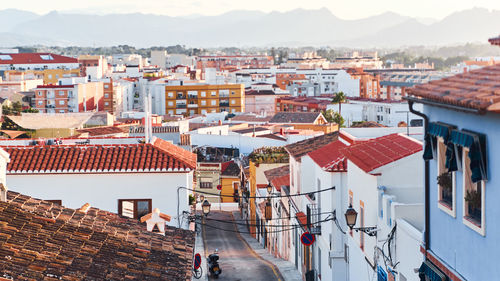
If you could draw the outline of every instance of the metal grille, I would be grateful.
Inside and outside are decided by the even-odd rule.
[[[320,215],[320,208],[315,204],[310,204],[308,205],[307,206],[307,219],[308,227],[310,231],[311,234],[320,235],[321,233]]]

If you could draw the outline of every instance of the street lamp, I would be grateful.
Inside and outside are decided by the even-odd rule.
[[[345,215],[346,223],[351,230],[361,231],[365,233],[370,236],[375,236],[378,230],[377,227],[361,227],[355,228],[354,226],[356,223],[357,218],[357,214],[358,214],[350,204],[349,206],[344,215]]]
[[[202,204],[202,210],[204,215],[207,216],[209,214],[211,205],[208,201],[209,200],[204,200]]]
[[[266,188],[267,188],[268,196],[270,196],[272,191],[272,186],[270,182],[269,182]]]

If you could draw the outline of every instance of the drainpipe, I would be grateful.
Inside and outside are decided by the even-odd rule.
[[[424,247],[427,252],[430,248],[430,197],[429,193],[430,189],[429,163],[429,160],[425,160],[424,173],[424,185],[425,193],[424,200],[425,216],[424,229],[425,227],[424,236]],[[424,120],[424,133],[426,133],[428,129],[428,122],[429,124],[428,116],[421,112],[417,111],[413,108],[414,101],[408,100],[410,112],[414,114],[423,118]]]

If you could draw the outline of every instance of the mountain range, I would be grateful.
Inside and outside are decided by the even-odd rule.
[[[345,20],[336,16],[327,8],[313,10],[298,9],[286,12],[234,11],[215,16],[203,16],[197,15],[181,17],[137,13],[97,15],[58,12],[54,11],[44,15],[39,15],[25,11],[9,9],[0,11],[0,47],[39,45],[80,46],[100,46],[129,45],[137,47],[163,46],[180,44],[194,47],[259,46],[328,46],[363,47],[397,47],[415,45],[445,45],[472,42],[487,43],[488,38],[496,36],[500,33],[500,11],[481,8],[475,8],[454,13],[438,21],[426,18],[414,18],[390,12],[357,20]]]

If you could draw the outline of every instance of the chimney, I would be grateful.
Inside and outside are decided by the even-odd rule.
[[[6,202],[7,200],[7,190],[8,192],[7,186],[6,186],[2,183],[0,183],[0,202]]]

